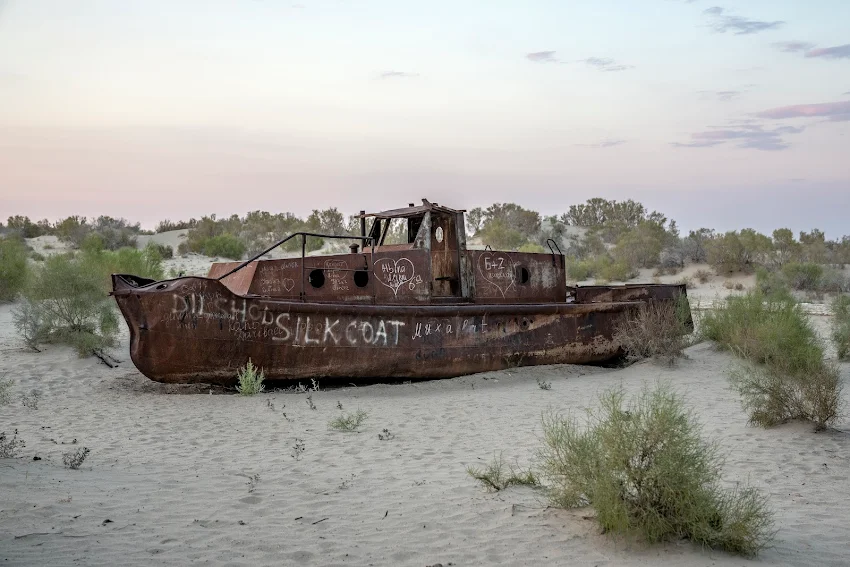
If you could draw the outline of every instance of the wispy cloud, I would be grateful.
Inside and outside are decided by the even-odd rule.
[[[381,79],[395,79],[414,78],[419,76],[419,74],[415,73],[399,71],[388,71],[380,74],[379,77]]]
[[[850,101],[839,101],[824,103],[794,105],[775,108],[761,112],[756,115],[761,118],[776,119],[803,118],[819,117],[828,119],[831,121],[850,121]]]
[[[802,52],[806,58],[843,59],[850,59],[850,44],[820,48],[816,48],[816,44],[800,41],[784,41],[771,44],[782,52]]]
[[[805,52],[815,47],[815,44],[802,41],[784,41],[772,43],[772,46],[784,52]]]
[[[626,140],[620,139],[607,139],[599,143],[581,144],[576,145],[584,147],[601,148],[608,148],[618,146],[626,143]]]
[[[526,58],[533,62],[542,63],[554,63],[560,61],[555,57],[556,51],[541,51],[539,52],[532,52],[526,54]]]
[[[759,124],[736,124],[730,127],[714,129],[691,134],[691,141],[684,143],[675,142],[671,145],[678,147],[688,147],[692,148],[711,147],[730,142],[736,142],[735,146],[739,148],[754,149],[766,151],[776,151],[788,148],[789,144],[785,141],[784,136],[804,132],[804,127],[783,126],[771,129],[767,129]]]
[[[755,20],[739,16],[727,15],[725,8],[714,6],[703,11],[711,20],[710,27],[719,33],[733,32],[736,35],[741,35],[752,34],[779,28],[786,22],[782,21],[767,21]]]
[[[850,59],[850,44],[844,44],[844,45],[823,48],[811,49],[804,54],[808,58],[846,59]]]
[[[712,91],[704,90],[697,93],[705,98],[710,98],[715,99],[721,101],[730,101],[739,97],[742,93],[742,91],[730,90]]]
[[[584,63],[599,70],[608,72],[621,71],[632,69],[634,66],[619,63],[613,59],[602,57],[590,57],[583,59],[569,61],[560,59],[556,56],[557,52],[553,50],[533,52],[525,54],[526,59],[536,63],[558,63],[562,64],[577,63]]]
[[[621,64],[610,58],[591,57],[586,59],[580,60],[580,61],[585,63],[602,71],[611,72],[628,70],[634,67],[630,65]]]

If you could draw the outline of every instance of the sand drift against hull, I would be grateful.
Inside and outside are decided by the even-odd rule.
[[[647,301],[675,301],[687,294],[683,284],[566,287],[565,258],[552,240],[549,254],[466,249],[463,212],[423,201],[423,205],[371,214],[361,213],[361,236],[342,236],[295,233],[244,263],[214,263],[207,277],[185,277],[158,282],[129,275],[113,275],[113,293],[129,328],[131,358],[141,372],[155,381],[178,383],[235,383],[236,370],[250,360],[265,371],[267,380],[295,380],[314,377],[403,378],[448,377],[518,366],[605,361],[621,353],[613,337],[616,322]],[[354,241],[349,254],[305,256],[306,240],[311,236]],[[301,258],[260,260],[265,254],[294,237],[301,240]],[[384,244],[391,221],[407,223],[407,244]]]

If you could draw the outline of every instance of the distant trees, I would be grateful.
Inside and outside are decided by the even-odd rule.
[[[802,231],[796,236],[789,228],[778,228],[768,236],[750,228],[720,233],[708,228],[692,230],[682,238],[674,220],[631,199],[622,201],[592,198],[583,203],[571,205],[565,213],[543,217],[537,212],[513,203],[498,203],[470,209],[466,215],[466,234],[495,249],[526,251],[546,250],[547,239],[553,239],[569,259],[574,274],[597,278],[634,276],[640,268],[657,268],[656,274],[675,272],[687,262],[711,264],[718,273],[753,272],[761,268],[777,273],[800,274],[785,266],[796,264],[843,266],[850,263],[850,236],[828,241],[821,230]],[[188,231],[187,237],[178,249],[178,253],[194,252],[235,259],[256,255],[287,235],[301,231],[334,235],[360,234],[359,215],[346,216],[336,208],[314,209],[305,219],[288,212],[250,211],[242,217],[236,214],[221,218],[211,215],[185,221],[164,220],[157,224],[157,232],[182,229]],[[46,220],[34,222],[26,216],[16,215],[0,226],[0,235],[22,238],[54,235],[80,251],[88,248],[112,250],[136,246],[137,236],[144,233],[138,223],[133,224],[124,219],[105,216],[89,219],[75,214],[52,224]],[[384,242],[388,244],[407,242],[407,222],[403,219],[394,219],[389,224]],[[823,272],[830,289],[844,288],[832,268]],[[317,250],[326,245],[322,237],[308,237],[307,251]],[[300,251],[300,239],[293,239],[282,246],[284,251]],[[340,249],[348,243],[335,243]]]
[[[24,238],[34,238],[45,235],[53,235],[77,249],[81,248],[86,239],[93,234],[98,236],[102,241],[104,249],[115,250],[127,246],[132,247],[136,246],[136,237],[143,232],[139,223],[131,224],[125,219],[106,216],[100,216],[89,221],[86,217],[75,215],[62,219],[53,224],[45,219],[34,223],[26,216],[16,215],[8,218],[6,232]]]
[[[540,232],[541,218],[538,212],[525,209],[514,203],[496,203],[484,209],[478,208],[471,211],[471,226],[477,229],[473,234],[479,236],[485,244],[489,244],[492,248],[512,250],[520,248],[524,245],[536,242]]]
[[[352,216],[347,219],[336,207],[322,210],[315,209],[305,220],[289,212],[273,214],[266,211],[250,211],[242,218],[235,214],[221,220],[214,215],[204,216],[197,220],[160,223],[160,227],[167,228],[178,226],[189,226],[186,240],[179,245],[178,253],[184,254],[192,252],[237,259],[258,254],[286,236],[296,232],[309,232],[333,235],[347,235],[356,221],[356,233],[359,233],[359,218]],[[320,249],[324,244],[324,239],[317,237],[307,237],[307,252]],[[301,243],[300,239],[293,239],[282,245],[282,249],[290,252],[300,250]]]

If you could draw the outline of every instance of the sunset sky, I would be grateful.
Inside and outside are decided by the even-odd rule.
[[[158,220],[262,210],[308,214],[312,208],[337,207],[347,213],[403,206],[422,197],[459,209],[510,201],[551,215],[594,196],[638,200],[675,218],[682,228],[824,229],[831,238],[850,233],[850,0],[616,0],[534,1],[274,0],[0,0],[0,218],[15,214],[54,219],[72,214],[122,216],[152,228]]]

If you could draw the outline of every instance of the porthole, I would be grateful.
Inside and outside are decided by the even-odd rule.
[[[527,268],[523,267],[519,267],[517,270],[517,276],[520,284],[527,284],[530,278],[530,274]]]
[[[309,273],[308,280],[311,286],[315,288],[320,288],[324,285],[325,281],[325,277],[323,269],[314,269]]]
[[[367,286],[369,281],[369,275],[368,271],[364,270],[358,270],[354,272],[353,280],[356,286],[362,288]]]

